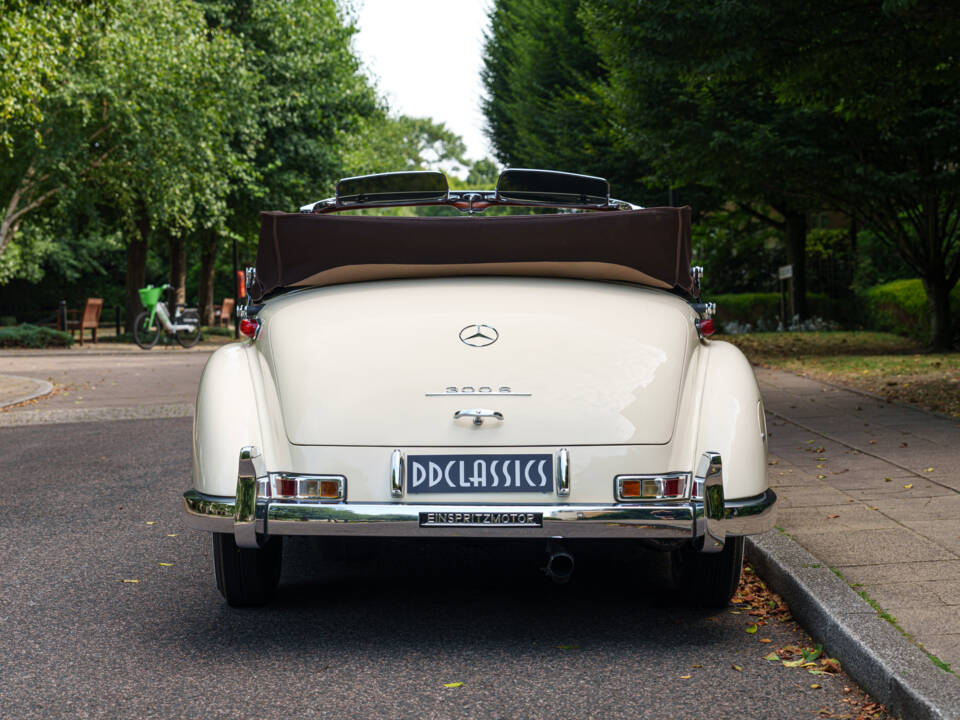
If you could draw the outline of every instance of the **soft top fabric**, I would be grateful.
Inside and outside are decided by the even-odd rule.
[[[282,288],[317,286],[395,278],[465,275],[515,275],[561,277],[629,282],[678,291],[692,298],[696,289],[690,274],[691,246],[691,207],[663,207],[630,211],[485,217],[407,217],[263,212],[257,259],[257,280],[248,291],[255,302]]]

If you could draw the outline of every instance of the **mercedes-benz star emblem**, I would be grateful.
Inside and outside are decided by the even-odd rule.
[[[460,332],[459,336],[461,341],[469,346],[478,347],[482,347],[490,345],[498,339],[499,335],[498,331],[494,328],[485,324],[472,324],[463,328]]]

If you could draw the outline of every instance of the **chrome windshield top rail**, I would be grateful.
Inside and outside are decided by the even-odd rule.
[[[352,202],[348,204],[339,203],[336,197],[329,197],[301,206],[298,212],[306,214],[322,214],[360,209],[411,206],[449,206],[468,214],[481,213],[489,207],[496,206],[536,207],[562,209],[600,211],[635,210],[643,209],[642,206],[611,198],[606,203],[594,204],[565,204],[530,201],[508,200],[501,198],[496,190],[457,190],[448,192],[445,198],[433,201],[380,201]]]

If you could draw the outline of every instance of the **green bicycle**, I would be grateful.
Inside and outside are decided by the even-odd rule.
[[[171,320],[166,304],[160,300],[164,291],[171,287],[168,283],[160,287],[147,286],[138,291],[145,310],[136,317],[134,328],[134,339],[142,349],[149,350],[157,343],[161,328],[174,336],[179,344],[186,349],[197,343],[200,337],[200,318],[197,308],[186,308],[180,304],[176,305],[174,315]]]

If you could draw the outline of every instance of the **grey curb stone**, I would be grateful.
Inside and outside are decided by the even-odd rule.
[[[936,667],[924,653],[878,615],[856,592],[791,538],[776,530],[758,536],[748,537],[746,541],[747,558],[770,587],[787,601],[793,615],[815,640],[823,644],[826,652],[839,659],[844,670],[878,701],[884,704],[895,715],[912,720],[960,720],[960,681],[954,676]]]
[[[134,407],[76,408],[10,412],[0,414],[0,427],[86,422],[93,422],[187,417],[193,415],[195,407],[191,404],[165,404],[163,405],[145,405]]]
[[[24,402],[47,395],[53,391],[54,387],[49,381],[19,376],[4,375],[3,377],[19,380],[27,381],[34,385],[34,389],[27,394],[4,401],[0,401],[0,407],[6,407]]]

